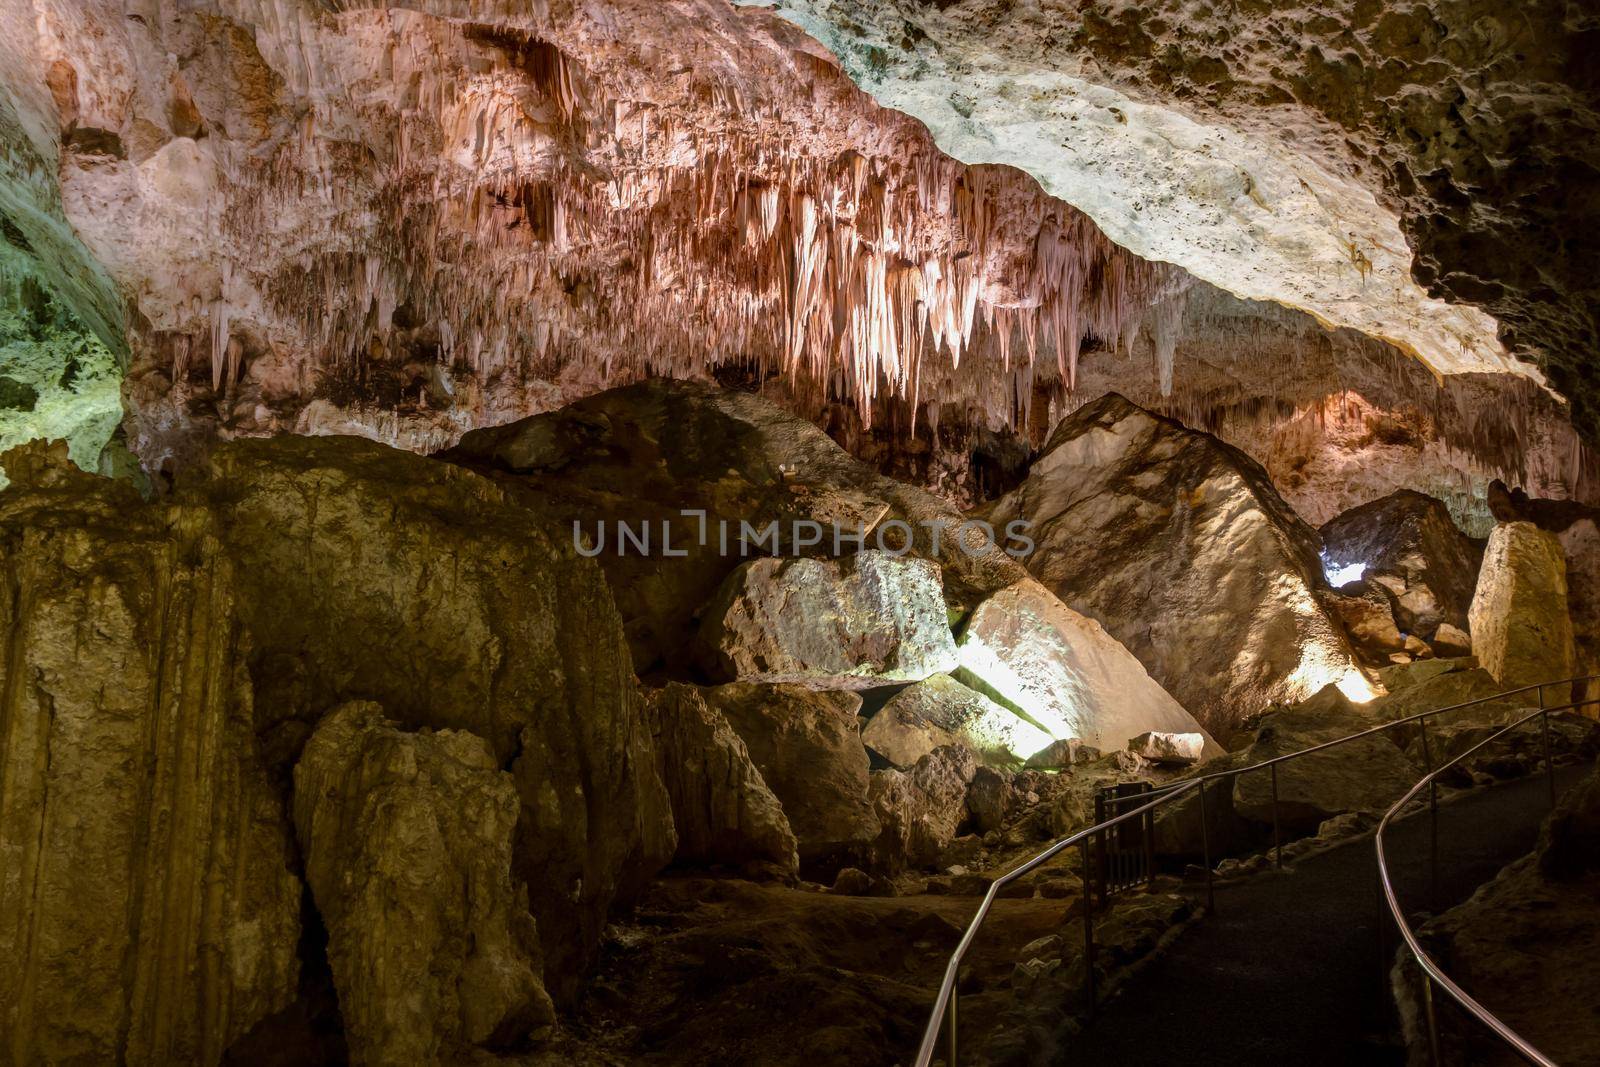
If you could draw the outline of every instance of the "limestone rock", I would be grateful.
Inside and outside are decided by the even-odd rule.
[[[295,822],[313,895],[328,931],[328,953],[353,1064],[440,1063],[477,1046],[510,1044],[554,1022],[554,1009],[542,985],[537,930],[527,910],[525,889],[511,877],[513,841],[521,804],[511,775],[500,770],[490,744],[466,731],[403,732],[373,703],[351,703],[331,712],[316,729],[294,770]]]
[[[1285,830],[1313,830],[1325,820],[1349,812],[1381,812],[1401,796],[1422,773],[1388,735],[1378,734],[1278,765],[1278,817]],[[1246,767],[1363,730],[1373,725],[1331,686],[1301,705],[1265,715],[1252,744],[1241,753]],[[1237,775],[1233,780],[1232,809],[1239,817],[1266,827],[1273,822],[1273,809],[1270,773],[1264,770]]]
[[[862,731],[862,740],[869,750],[897,769],[907,769],[934,749],[959,742],[955,735],[903,706],[896,706],[892,700],[868,720]]]
[[[963,677],[968,675],[1051,738],[1074,738],[1103,750],[1120,748],[1126,739],[1148,730],[1180,733],[1205,732],[1188,712],[1145,672],[1141,664],[1097,623],[1069,608],[1035,580],[1025,579],[985,600],[967,620],[959,640]],[[1206,734],[1211,753],[1220,751]]]
[[[1007,767],[1016,765],[1050,744],[1050,737],[1027,719],[978,691],[944,674],[937,674],[901,690],[885,704],[883,712],[893,711],[899,721],[913,720],[926,723],[958,739],[976,752],[981,761]],[[870,746],[873,718],[864,734]],[[908,766],[914,759],[904,763],[896,761],[897,766]]]
[[[1190,765],[1200,762],[1203,754],[1205,736],[1200,733],[1171,733],[1149,731],[1129,740],[1126,747],[1128,752],[1153,763],[1179,765]]]
[[[1069,767],[1077,763],[1089,761],[1100,758],[1099,750],[1084,745],[1075,738],[1068,738],[1051,742],[1048,746],[1027,759],[1025,766],[1030,769],[1060,768]]]
[[[8,462],[13,482],[0,501],[0,683],[0,959],[0,1059],[7,1063],[217,1064],[232,1041],[296,996],[301,896],[286,813],[256,755],[246,632],[237,613],[237,582],[207,513],[191,507],[146,505],[122,485],[43,462],[33,472]]]
[[[849,692],[818,692],[793,686],[734,683],[702,691],[709,706],[721,713],[746,745],[749,755],[768,787],[778,798],[798,843],[799,860],[805,868],[832,868],[859,856],[881,829],[868,798],[869,760],[856,723],[861,697]]]
[[[797,843],[783,808],[752,761],[748,749],[721,712],[709,705],[699,690],[675,682],[648,695],[646,713],[652,729],[661,776],[670,797],[678,840],[677,861],[739,864],[751,861],[767,861],[791,872],[798,871]]]
[[[1406,641],[1395,620],[1391,599],[1383,589],[1365,581],[1349,585],[1325,597],[1325,601],[1343,624],[1354,649],[1369,663],[1386,663],[1391,654],[1405,649]]]
[[[926,755],[908,771],[886,770],[872,772],[870,791],[872,807],[883,830],[872,848],[876,867],[891,874],[907,868],[935,866],[943,850],[954,840],[968,815],[967,793],[978,767],[971,751],[961,746],[947,746]]]
[[[1001,828],[1009,811],[1014,791],[1010,775],[987,766],[978,766],[974,773],[966,793],[966,804],[978,832],[984,833]]]
[[[956,667],[955,645],[946,618],[939,566],[930,561],[870,550],[836,561],[766,558],[742,565],[726,582],[706,611],[698,637],[703,665],[718,680],[802,684],[817,688],[864,688],[900,681],[916,681]]]
[[[1575,654],[1563,549],[1558,538],[1525,521],[1499,524],[1491,535],[1469,614],[1475,657],[1502,686],[1510,687],[1569,677],[1574,673]]]
[[[1323,584],[1316,534],[1283,502],[1259,465],[1231,446],[1110,394],[1084,406],[1058,424],[1023,484],[982,513],[998,528],[1015,519],[1029,520],[1037,549],[1023,561],[1031,572],[1071,608],[1101,622],[1201,724],[1214,732],[1272,703],[1299,700],[1351,670],[1351,653],[1340,627],[1318,598]],[[1111,748],[1144,729],[1180,729],[1150,722],[1109,738]]]
[[[1442,623],[1428,641],[1434,652],[1440,657],[1463,657],[1472,655],[1472,643],[1469,633],[1449,623]]]
[[[1427,639],[1444,623],[1465,630],[1483,551],[1457,527],[1444,503],[1419,492],[1403,490],[1342,513],[1321,527],[1324,563],[1330,570],[1361,565],[1365,582],[1385,590],[1392,602],[1395,621],[1400,631]]]
[[[674,849],[669,802],[660,781],[621,627],[598,567],[577,555],[567,535],[527,497],[510,503],[500,488],[476,474],[357,438],[282,438],[231,443],[212,452],[207,477],[185,491],[218,509],[222,537],[239,575],[241,609],[256,644],[250,661],[267,730],[315,722],[327,709],[350,699],[373,699],[407,728],[468,729],[491,744],[498,764],[510,768],[522,801],[514,855],[542,933],[548,987],[559,1001],[570,993],[597,944],[609,905],[632,894],[667,861]]]

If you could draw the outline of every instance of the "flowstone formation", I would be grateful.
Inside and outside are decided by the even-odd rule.
[[[38,445],[6,454],[11,486],[0,494],[0,566],[8,594],[0,603],[0,871],[0,951],[10,963],[0,975],[0,1063],[216,1063],[233,1040],[295,999],[301,892],[282,798],[273,788],[255,742],[255,708],[247,666],[251,645],[239,606],[238,571],[218,538],[217,521],[205,508],[182,505],[143,507],[128,487],[72,469],[63,448]]]

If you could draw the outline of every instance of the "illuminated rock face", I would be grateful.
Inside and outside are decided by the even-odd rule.
[[[216,1064],[231,1041],[293,1000],[296,991],[301,893],[285,809],[256,753],[246,634],[238,611],[235,575],[205,510],[182,506],[144,508],[127,488],[71,470],[62,447],[47,461],[42,445],[8,457],[13,483],[0,498],[0,570],[11,593],[0,602],[0,782],[0,987],[0,1059],[7,1063]]]
[[[801,684],[814,688],[858,689],[906,681],[917,681],[956,667],[956,649],[947,621],[939,567],[935,562],[868,550],[834,562],[804,558],[755,560],[740,567],[707,608],[699,639],[708,672],[716,679]]]
[[[1482,665],[1502,685],[1510,687],[1566,678],[1574,674],[1574,636],[1569,612],[1566,567],[1561,543],[1556,536],[1528,522],[1512,522],[1499,525],[1490,537],[1470,611],[1474,653]]]
[[[1060,424],[1023,484],[982,513],[994,524],[1027,519],[1038,548],[1023,561],[1031,572],[1070,606],[1103,623],[1200,722],[1216,732],[1275,701],[1296,701],[1351,672],[1351,654],[1341,629],[1319,599],[1322,589],[1317,535],[1282,502],[1258,464],[1214,438],[1152,415],[1113,394],[1081,409]]]
[[[1202,734],[1210,756],[1221,752],[1196,722],[1099,623],[1069,608],[1036,581],[1025,579],[985,600],[964,624],[959,643],[963,678],[968,678],[1054,739],[1074,738],[1101,750],[1121,749],[1133,738],[1148,731]]]

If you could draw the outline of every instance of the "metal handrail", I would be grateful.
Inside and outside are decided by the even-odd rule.
[[[1083,864],[1086,981],[1091,1007],[1094,999],[1088,843],[1093,836],[1195,791],[1198,795],[1203,858],[1206,872],[1208,908],[1215,911],[1214,875],[1209,852],[1209,833],[1205,801],[1207,784],[1264,768],[1271,769],[1275,861],[1282,866],[1282,844],[1278,818],[1277,765],[1403,726],[1420,722],[1426,756],[1426,720],[1430,717],[1498,701],[1537,690],[1542,705],[1545,687],[1600,680],[1600,673],[1550,681],[1525,686],[1396,719],[1368,729],[1242,767],[1199,775],[1153,789],[1154,797],[1144,804],[1071,834],[993,881],[947,964],[913,1067],[930,1067],[943,1022],[947,1031],[948,1048],[947,1067],[957,1067],[957,1004],[956,987],[962,963],[1000,891],[1006,885],[1041,866],[1075,844],[1083,851]],[[1597,702],[1590,699],[1546,711],[1588,706]]]
[[[1540,708],[1503,727],[1424,776],[1384,814],[1375,835],[1375,846],[1380,883],[1387,906],[1409,951],[1423,972],[1423,999],[1431,1058],[1435,1065],[1440,1063],[1438,1028],[1431,988],[1435,982],[1463,1008],[1529,1062],[1544,1067],[1558,1067],[1555,1063],[1456,984],[1422,947],[1402,911],[1390,874],[1384,839],[1384,832],[1403,807],[1412,801],[1425,786],[1430,789],[1430,802],[1437,808],[1436,779],[1442,773],[1513,731],[1535,719],[1541,720],[1545,744],[1545,760],[1552,807],[1555,801],[1554,768],[1549,743],[1548,717],[1553,712],[1576,709],[1591,704],[1592,700],[1572,702],[1554,707],[1545,707],[1540,685]],[[1437,820],[1433,825],[1433,852],[1437,853]]]

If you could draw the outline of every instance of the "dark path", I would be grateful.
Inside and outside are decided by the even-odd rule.
[[[1402,1064],[1404,1059],[1396,1038],[1386,974],[1398,937],[1389,923],[1382,969],[1375,934],[1378,903],[1374,847],[1369,836],[1295,863],[1293,867],[1217,888],[1217,913],[1204,918],[1100,1010],[1090,1027],[1062,1051],[1061,1064],[1122,1065],[1331,1065]],[[1462,798],[1440,808],[1440,871],[1442,907],[1462,901],[1508,862],[1531,850],[1548,805],[1548,784],[1543,773]],[[1393,826],[1385,838],[1397,892],[1413,914],[1428,907],[1426,815]],[[1579,781],[1591,768],[1581,765],[1557,770],[1559,789]],[[1492,1009],[1492,990],[1482,996]]]

